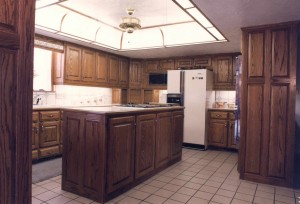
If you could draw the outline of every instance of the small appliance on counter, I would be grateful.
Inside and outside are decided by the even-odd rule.
[[[167,102],[173,103],[177,103],[185,107],[184,110],[184,134],[183,145],[203,149],[205,150],[207,145],[206,132],[206,120],[207,104],[209,100],[214,100],[209,98],[214,94],[208,94],[213,92],[213,73],[211,70],[203,69],[192,69],[190,70],[169,70],[168,73],[167,87],[168,91],[167,98]]]

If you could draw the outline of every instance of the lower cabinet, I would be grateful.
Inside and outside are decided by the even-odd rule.
[[[32,116],[32,159],[36,160],[37,159],[53,156],[61,154],[60,150],[61,140],[60,138],[61,134],[61,124],[60,120],[61,118],[59,110],[45,110],[41,111],[33,111]]]
[[[100,202],[104,202],[131,188],[139,183],[172,164],[181,159],[181,148],[183,136],[183,111],[167,111],[140,113],[107,115],[103,114],[90,114],[83,112],[79,112],[68,110],[64,110],[63,126],[64,132],[64,136],[62,184],[62,189],[74,193],[81,195]]]
[[[135,143],[136,148],[135,149],[135,178],[139,178],[154,170],[155,166],[154,167],[155,161],[155,157],[156,125],[156,114],[149,114],[145,115],[141,115],[137,116],[136,136]]]
[[[103,200],[102,196],[104,195],[104,185],[105,179],[103,166],[104,166],[105,157],[104,150],[106,146],[104,122],[103,116],[96,114],[90,114],[79,112],[67,112],[64,116],[64,142],[62,168],[62,189],[96,200]]]
[[[134,149],[135,127],[135,116],[129,116],[127,117],[113,118],[109,119],[108,147],[108,153],[107,178],[107,192],[110,193],[123,186],[128,184],[132,182],[134,178]]]
[[[209,110],[208,113],[209,117],[208,128],[208,144],[211,146],[221,147],[228,148],[236,149],[236,145],[234,135],[235,137],[235,115],[234,111]]]
[[[156,168],[166,164],[170,161],[171,157],[171,148],[172,118],[172,113],[170,112],[166,112],[164,113],[158,113],[157,116],[156,140],[155,165]]]

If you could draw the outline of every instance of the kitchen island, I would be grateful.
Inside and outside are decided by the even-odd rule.
[[[131,107],[112,106],[110,107],[88,107],[68,108],[64,109],[63,119],[64,123],[63,128],[63,144],[62,189],[91,199],[102,203],[130,189],[169,166],[181,160],[182,151],[181,148],[183,137],[183,107],[178,106],[168,107],[153,107],[149,108]]]

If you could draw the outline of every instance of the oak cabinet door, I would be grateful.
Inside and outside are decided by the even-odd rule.
[[[172,70],[174,70],[175,66],[175,61],[172,59],[162,59],[164,60],[160,60],[159,63],[159,69],[163,71]]]
[[[138,178],[154,170],[155,154],[155,138],[156,130],[155,132],[156,126],[156,114],[151,114],[147,115],[141,115],[137,116],[136,138],[135,160],[135,178]]]
[[[139,61],[131,61],[130,66],[129,83],[129,87],[138,88],[140,88],[142,85],[142,78],[143,70],[142,63]]]
[[[40,139],[39,144],[40,148],[52,146],[61,144],[60,143],[60,121],[47,121],[49,122],[44,122],[40,124]]]
[[[104,53],[97,53],[96,56],[96,64],[95,77],[95,81],[99,83],[107,84],[108,82],[108,58],[106,54]]]
[[[134,178],[134,149],[135,127],[135,116],[129,116],[127,117],[113,118],[109,119],[108,126],[109,124],[108,149],[108,158],[107,163],[108,161],[107,172],[107,192],[110,193],[132,182]]]
[[[226,120],[210,120],[209,125],[209,132],[208,139],[209,145],[213,146],[226,147],[227,145],[227,125],[228,125]]]
[[[108,59],[108,79],[110,84],[114,86],[117,86],[119,81],[119,61],[117,57],[111,56]]]
[[[83,49],[82,52],[82,81],[89,82],[94,82],[95,74],[96,63],[95,52],[91,50]]]
[[[129,82],[129,61],[126,59],[120,59],[119,62],[120,63],[119,70],[119,84],[122,86],[127,87]]]
[[[39,124],[37,123],[33,123],[32,126],[32,150],[38,149],[39,145]]]
[[[227,146],[230,148],[236,149],[237,145],[236,147],[235,136],[235,121],[229,121],[228,130],[228,142]]]
[[[172,159],[176,158],[180,158],[182,153],[183,132],[183,130],[184,118],[183,111],[177,111],[173,113],[172,124],[172,131],[171,150],[171,155]]]
[[[65,65],[65,78],[66,80],[79,81],[81,80],[81,75],[82,59],[81,48],[79,48],[75,46],[70,45],[66,45],[66,51],[65,56],[66,54],[65,60],[66,58]]]
[[[170,161],[171,157],[171,146],[172,126],[172,116],[171,112],[168,112],[164,113],[158,113],[157,116],[156,137],[156,150],[155,167],[157,168],[166,164]]]
[[[159,61],[157,60],[149,60],[145,61],[145,68],[148,73],[149,71],[149,73],[154,71],[154,72],[158,70],[159,65]]]

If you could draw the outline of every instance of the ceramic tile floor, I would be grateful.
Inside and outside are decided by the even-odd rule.
[[[127,192],[106,203],[109,204],[162,204],[180,204],[184,203],[191,204],[215,204],[220,203],[225,204],[229,203],[234,204],[245,204],[249,203],[266,204],[281,204],[283,203],[296,204],[300,203],[300,189],[293,189],[267,185],[239,180],[239,176],[237,170],[237,153],[232,152],[211,150],[203,151],[189,149],[183,148],[183,154],[182,161],[175,164]],[[92,204],[96,204],[96,202],[61,190],[61,175],[42,182],[38,183],[32,185],[32,204]]]

